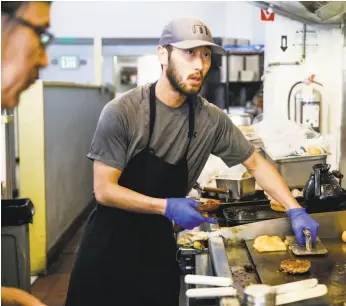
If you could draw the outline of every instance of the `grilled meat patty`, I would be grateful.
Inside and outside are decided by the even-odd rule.
[[[298,260],[291,259],[287,260],[283,260],[280,264],[280,269],[283,273],[284,272],[291,274],[300,274],[305,273],[309,270],[311,266],[311,262],[308,260]]]
[[[211,199],[207,201],[196,207],[197,210],[201,212],[210,212],[216,210],[220,205],[220,201],[216,200],[213,200]]]

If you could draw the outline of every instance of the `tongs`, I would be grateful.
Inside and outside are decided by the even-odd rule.
[[[264,286],[259,284],[247,286],[245,289],[233,283],[232,279],[225,277],[219,277],[199,275],[185,275],[185,283],[190,284],[210,286],[218,286],[215,288],[204,288],[188,289],[185,295],[189,298],[207,298],[234,297],[240,298],[242,301],[247,294],[248,288],[258,286]],[[308,279],[275,286],[266,286],[272,288],[275,293],[275,305],[281,305],[308,299],[314,298],[325,295],[328,291],[326,286],[322,284],[318,284],[318,280],[315,278]]]

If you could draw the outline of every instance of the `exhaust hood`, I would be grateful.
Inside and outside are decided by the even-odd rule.
[[[265,9],[271,8],[275,13],[289,18],[295,20],[308,24],[340,24],[345,16],[346,10],[346,1],[250,1],[248,2],[259,7]]]

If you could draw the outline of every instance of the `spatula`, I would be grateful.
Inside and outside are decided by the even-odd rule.
[[[303,232],[305,236],[306,240],[306,241],[305,245],[299,245],[296,240],[296,236],[286,236],[286,240],[288,241],[290,248],[293,253],[294,254],[298,256],[311,255],[321,255],[326,254],[329,252],[328,251],[323,244],[319,238],[319,237],[316,238],[316,242],[312,243],[310,230],[304,228]]]

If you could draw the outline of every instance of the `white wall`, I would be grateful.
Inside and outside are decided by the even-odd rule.
[[[109,37],[159,37],[165,24],[174,18],[190,16],[199,18],[209,25],[214,36],[222,36],[224,32],[225,6],[225,2],[188,2],[173,2],[123,1],[110,2],[100,1],[83,2],[71,1],[53,2],[51,16],[52,30],[56,36],[75,37],[92,37],[96,36]]]
[[[165,24],[174,18],[190,16],[201,19],[211,28],[212,34],[216,37],[225,37],[243,39],[248,39],[253,43],[264,43],[264,37],[265,23],[260,21],[260,9],[246,2],[234,1],[217,1],[213,2],[209,1],[194,2],[168,1],[163,2],[131,1],[127,2],[121,1],[108,2],[102,1],[79,2],[75,1],[61,1],[52,3],[51,15],[52,31],[57,37],[85,37],[138,38],[159,37]],[[92,83],[94,79],[93,50],[92,46],[76,45],[77,46],[53,45],[48,48],[49,59],[58,58],[62,55],[78,55],[87,60],[87,64],[76,70],[61,70],[59,66],[51,65],[41,73],[41,78],[48,81],[72,81],[80,83]],[[103,63],[102,82],[113,83],[112,58],[117,55],[136,55],[155,54],[155,46],[104,46],[103,51]]]
[[[236,38],[248,39],[253,44],[264,44],[264,40],[265,24],[267,23],[260,20],[260,9],[246,1],[242,2],[236,1],[229,2],[225,2],[225,26],[224,33],[223,37]]]
[[[339,153],[342,97],[342,39],[341,30],[336,28],[332,29],[321,26],[308,27],[308,30],[317,29],[317,38],[313,40],[308,40],[308,43],[318,44],[318,47],[307,46],[306,62],[302,65],[298,66],[286,66],[267,68],[266,71],[264,86],[264,116],[267,118],[276,118],[280,117],[287,118],[287,100],[289,91],[292,85],[296,82],[304,79],[311,74],[316,74],[316,80],[324,85],[322,100],[322,133],[330,137],[330,147],[332,155],[328,157],[328,161],[334,168],[339,166]],[[265,62],[266,66],[269,62],[287,62],[299,60],[302,53],[302,46],[295,47],[291,45],[296,41],[296,32],[303,29],[303,24],[276,15],[276,21],[272,23],[267,23],[265,31],[265,41],[266,51]],[[281,35],[287,35],[288,39],[288,49],[284,52],[280,49]]]
[[[112,1],[114,2],[96,1],[81,2],[73,1],[61,1],[53,3],[51,11],[52,27],[52,32],[58,37],[121,37],[133,38],[148,37],[159,37],[163,28],[170,20],[181,17],[195,17],[205,22],[210,28],[214,36],[221,37],[243,38],[252,40],[256,43],[263,43],[263,33],[264,23],[260,21],[260,9],[246,2],[236,1],[185,1],[187,2],[177,1],[151,2],[145,1]]]

